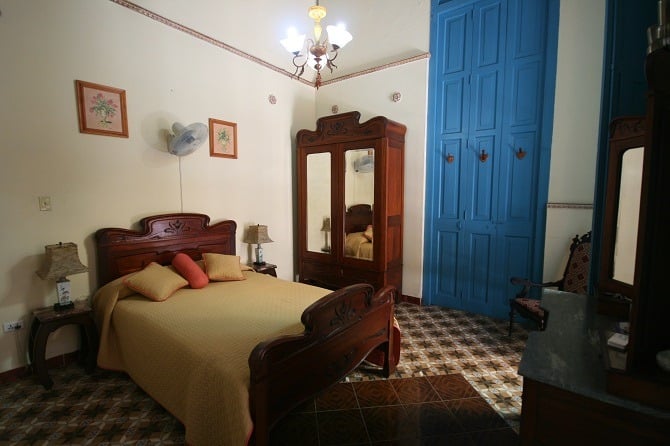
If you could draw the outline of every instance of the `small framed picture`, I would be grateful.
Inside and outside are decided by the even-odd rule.
[[[128,138],[128,131],[125,90],[84,81],[76,80],[76,89],[78,109],[79,128],[81,133],[86,133]]]
[[[209,128],[210,156],[215,157],[232,158],[237,159],[237,124],[216,119],[210,118],[209,121]]]

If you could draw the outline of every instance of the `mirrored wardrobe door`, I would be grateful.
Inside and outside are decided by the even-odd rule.
[[[306,162],[306,228],[307,250],[313,252],[331,253],[331,242],[330,238],[331,232],[331,171],[332,157],[330,152],[308,154]]]
[[[372,261],[374,257],[373,246],[374,240],[373,216],[375,180],[374,170],[375,162],[375,151],[373,147],[368,148],[352,149],[344,151],[344,190],[345,210],[344,235],[343,239],[344,245],[344,256],[363,260]]]

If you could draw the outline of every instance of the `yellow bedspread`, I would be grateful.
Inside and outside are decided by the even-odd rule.
[[[365,237],[363,232],[355,232],[346,235],[345,244],[345,256],[355,257],[361,259],[372,260],[373,256],[373,243]]]
[[[320,288],[282,280],[245,270],[247,280],[231,282],[212,282],[201,290],[183,288],[163,302],[155,302],[134,293],[122,284],[122,278],[109,283],[98,291],[93,299],[94,314],[100,331],[98,365],[103,368],[125,371],[140,386],[185,425],[187,442],[191,445],[245,445],[253,428],[249,408],[249,375],[248,358],[253,348],[261,341],[281,335],[301,333],[304,329],[299,319],[305,308],[330,292]]]

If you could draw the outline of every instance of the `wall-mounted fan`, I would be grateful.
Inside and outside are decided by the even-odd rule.
[[[172,130],[174,134],[169,136],[168,143],[168,152],[178,156],[184,156],[193,152],[205,141],[208,136],[208,126],[202,123],[194,123],[187,126],[186,127],[176,121],[172,126]]]
[[[354,170],[359,173],[368,173],[374,171],[374,154],[370,153],[372,151],[369,151],[368,154],[362,156],[355,160],[353,163]]]

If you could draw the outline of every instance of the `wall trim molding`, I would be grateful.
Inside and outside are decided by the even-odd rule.
[[[306,85],[316,88],[314,82],[301,78],[299,78],[289,71],[274,65],[255,56],[200,32],[158,14],[129,1],[125,0],[109,0],[118,5],[129,9],[144,16],[203,41],[248,60],[258,64],[277,73],[298,81]],[[430,53],[425,52],[418,55],[357,72],[345,75],[328,80],[322,82],[321,87],[342,81],[410,63],[430,57]]]
[[[322,82],[321,86],[324,86],[353,78],[365,75],[410,63],[421,60],[428,59],[430,58],[430,53],[424,51],[424,53],[414,56],[396,61],[374,67],[338,77],[328,80]]]
[[[421,306],[422,304],[422,299],[417,297],[406,295],[402,294],[404,295],[401,295],[400,301],[404,302]]]
[[[548,202],[546,206],[548,210],[549,209],[589,209],[587,210],[593,209],[593,203],[577,203],[555,202]]]

